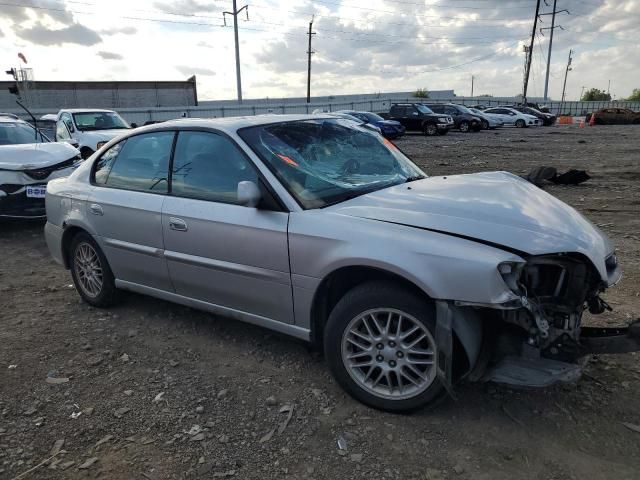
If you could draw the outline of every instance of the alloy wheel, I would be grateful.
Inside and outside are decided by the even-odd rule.
[[[86,242],[82,242],[77,245],[74,256],[74,268],[79,286],[82,290],[84,294],[92,298],[96,298],[101,293],[103,285],[103,271],[100,259],[94,247],[90,244]]]
[[[415,397],[426,390],[436,379],[436,348],[434,339],[425,325],[412,316],[399,310],[387,308],[380,308],[366,311],[352,319],[344,330],[341,347],[342,361],[350,377],[363,389],[369,393],[384,399],[399,400]]]

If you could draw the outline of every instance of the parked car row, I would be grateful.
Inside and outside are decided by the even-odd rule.
[[[504,126],[513,126],[521,128],[543,125],[549,125],[555,123],[555,115],[540,113],[540,117],[529,112],[531,107],[506,107],[490,108],[483,110],[450,103],[446,104],[430,103],[396,103],[391,106],[388,114],[382,114],[382,116],[400,123],[410,131],[420,131],[427,135],[444,135],[453,129],[463,132],[477,132],[484,129],[492,129]]]

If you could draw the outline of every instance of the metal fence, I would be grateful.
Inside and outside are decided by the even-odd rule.
[[[118,109],[119,113],[129,122],[140,126],[148,122],[162,121],[179,118],[211,118],[241,116],[251,116],[265,114],[303,114],[312,113],[317,110],[325,112],[330,112],[342,110],[352,110],[369,111],[378,113],[387,112],[392,103],[402,102],[455,103],[470,106],[476,105],[491,106],[514,104],[519,99],[512,97],[457,97],[446,100],[442,99],[434,100],[410,97],[408,98],[384,98],[345,102],[334,102],[266,105],[262,104],[242,104],[221,106],[177,107],[128,108]],[[640,102],[614,101],[616,102],[550,102],[546,104],[552,113],[581,116],[598,109],[612,107],[640,110]],[[49,110],[33,110],[34,115],[38,118],[43,114],[54,113]],[[28,119],[26,112],[19,110],[12,111],[23,118]]]

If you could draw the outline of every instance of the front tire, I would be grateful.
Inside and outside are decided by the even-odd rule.
[[[490,127],[488,121],[484,120],[482,120],[481,127],[481,129],[486,130],[488,130]]]
[[[92,237],[86,233],[79,233],[73,238],[69,251],[69,264],[74,284],[82,299],[90,305],[101,308],[109,307],[115,303],[116,295],[115,279],[106,258],[100,248]]]
[[[515,126],[519,128],[523,128],[526,127],[526,122],[524,120],[520,119],[516,121]]]
[[[438,132],[437,125],[433,123],[427,123],[423,125],[423,130],[425,135],[430,136],[434,136],[438,134]]]
[[[459,126],[460,131],[465,133],[469,132],[470,127],[469,122],[465,121],[462,121]]]
[[[361,402],[374,408],[392,412],[407,412],[437,403],[442,397],[443,387],[436,374],[435,311],[434,305],[422,297],[390,283],[373,282],[360,285],[349,291],[337,304],[330,315],[325,329],[324,342],[325,356],[332,374],[345,391]]]

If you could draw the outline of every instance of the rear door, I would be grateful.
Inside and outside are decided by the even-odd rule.
[[[175,135],[174,131],[159,131],[130,137],[114,145],[96,161],[92,175],[93,186],[87,205],[86,217],[98,236],[97,240],[102,248],[117,279],[163,290],[172,291],[165,260],[162,254],[164,247],[163,243],[161,214],[163,201],[168,190],[169,164]]]
[[[250,181],[260,186],[261,180],[253,164],[234,141],[222,134],[208,131],[179,131],[172,167],[171,193],[163,205],[162,220],[166,259],[173,284],[178,294],[224,307],[229,310],[293,324],[293,308],[287,234],[289,212],[241,206],[237,200],[238,182]]]

